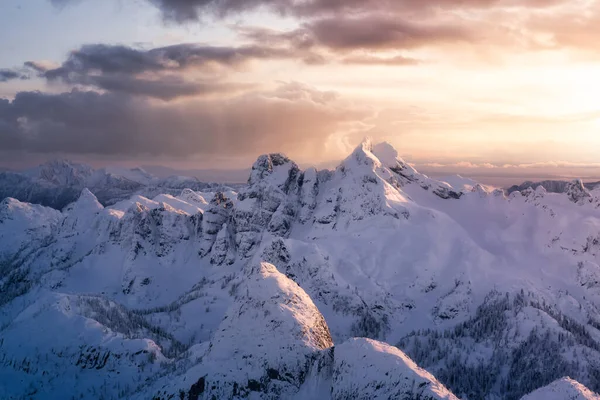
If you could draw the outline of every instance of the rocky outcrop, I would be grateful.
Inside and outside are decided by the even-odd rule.
[[[264,231],[268,232],[274,235],[284,237],[288,235],[297,210],[297,203],[296,194],[299,183],[300,171],[297,165],[286,157],[280,154],[272,154],[260,156],[253,166],[247,187],[240,191],[238,195],[238,202],[233,212],[232,221],[235,227],[236,236],[235,241],[238,255],[244,258],[249,258],[257,246]]]
[[[200,240],[199,253],[201,256],[205,256],[210,253],[220,232],[223,230],[223,226],[229,221],[233,208],[233,202],[229,199],[221,192],[217,192],[211,201],[209,207],[205,210],[202,222],[202,235]]]
[[[569,183],[568,183],[565,189],[565,192],[569,200],[577,204],[581,204],[590,203],[593,199],[590,193],[585,187],[581,180],[575,180]]]

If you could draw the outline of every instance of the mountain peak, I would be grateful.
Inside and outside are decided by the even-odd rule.
[[[395,398],[459,400],[436,379],[433,375],[419,367],[405,354],[397,348],[381,342],[364,338],[353,338],[335,347],[335,359],[333,393],[333,398]],[[370,368],[361,368],[360,365],[368,365]]]
[[[373,150],[373,141],[372,137],[368,136],[365,136],[361,142],[358,147],[364,149],[365,151],[372,152]]]
[[[97,213],[104,209],[95,196],[89,189],[84,188],[76,201],[68,205],[63,211],[64,217],[62,221],[62,225],[66,230],[68,236],[73,231],[84,230],[90,227]]]
[[[189,202],[193,204],[200,204],[205,205],[209,203],[199,194],[191,189],[187,188],[186,188],[184,189],[183,189],[179,197],[185,201]]]
[[[379,166],[381,163],[373,153],[373,148],[372,139],[369,137],[365,137],[363,140],[354,150],[342,163],[343,166],[348,167],[354,164],[363,165],[367,165],[373,167]]]
[[[600,396],[594,393],[577,381],[568,377],[564,377],[523,397],[521,400],[563,400],[567,399],[572,400],[600,400]]]
[[[575,203],[580,204],[591,201],[592,197],[589,191],[585,187],[581,179],[576,179],[568,183],[565,191],[570,200]]]
[[[102,210],[104,207],[100,203],[97,198],[88,188],[83,188],[77,200],[66,207],[65,211],[70,212],[74,210],[80,210],[84,212],[93,212]]]
[[[299,170],[297,164],[289,159],[287,156],[281,153],[273,153],[259,156],[256,162],[253,164],[250,176],[248,182],[249,185],[255,184],[272,175],[281,175],[287,179],[287,172],[291,169]]]
[[[63,159],[59,159],[55,160],[51,160],[27,172],[29,175],[41,180],[57,185],[76,186],[81,186],[84,181],[91,176],[94,170],[88,165],[75,163],[69,160]]]
[[[252,391],[269,391],[290,394],[297,391],[307,373],[308,363],[312,355],[333,345],[328,328],[323,317],[306,292],[270,264],[262,262],[254,265],[246,270],[246,275],[237,290],[236,298],[211,341],[210,348],[205,358],[206,365],[210,365],[210,370],[206,376],[207,388],[203,398],[232,398],[237,392],[247,394]]]

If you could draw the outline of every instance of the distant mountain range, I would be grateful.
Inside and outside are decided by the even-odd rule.
[[[547,192],[552,193],[564,193],[571,181],[557,180],[546,180],[537,182],[527,181],[519,185],[514,185],[510,187],[506,190],[508,195],[509,194],[516,191],[522,191],[529,188],[537,189],[541,185]],[[586,189],[591,190],[595,189],[596,187],[600,186],[600,181],[595,182],[584,182],[583,184]]]
[[[84,188],[89,189],[104,206],[111,205],[128,198],[136,194],[152,198],[159,194],[180,194],[183,189],[191,189],[196,191],[215,190],[230,190],[220,184],[203,182],[194,177],[174,175],[160,178],[140,168],[128,169],[111,167],[99,169],[94,169],[88,165],[76,163],[65,160],[54,160],[25,171],[8,171],[0,172],[0,200],[9,197],[23,201],[60,209],[75,201]]]

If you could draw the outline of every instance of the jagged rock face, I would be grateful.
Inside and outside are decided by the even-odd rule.
[[[135,258],[140,254],[152,254],[159,259],[167,257],[173,251],[173,245],[182,241],[189,241],[195,232],[195,225],[197,222],[195,216],[190,216],[163,203],[159,208],[150,209],[138,203],[127,214],[122,220],[122,224],[126,226],[120,229],[132,232],[130,237],[131,241],[131,257]],[[123,242],[126,244],[129,240]]]
[[[354,399],[358,400],[377,399],[434,400],[442,399],[451,400],[459,400],[428,372],[420,368],[408,357],[398,349],[383,343],[367,339],[351,339],[343,344],[335,347],[332,394],[332,400]]]
[[[520,400],[600,400],[600,395],[594,393],[578,382],[570,378],[566,377],[556,381],[525,396]]]
[[[233,202],[225,196],[222,192],[217,192],[211,201],[209,206],[205,211],[202,222],[202,237],[200,245],[199,254],[203,256],[207,255],[211,251],[220,232],[223,231],[227,232],[228,230],[224,229],[224,225],[229,221],[233,208]],[[221,251],[224,249],[219,249],[216,251]]]
[[[237,291],[236,300],[229,310],[211,342],[208,352],[202,361],[210,370],[205,378],[205,391],[202,398],[210,398],[228,399],[247,396],[252,392],[260,392],[262,398],[277,398],[288,397],[298,390],[304,381],[311,363],[319,351],[333,346],[328,328],[323,317],[307,294],[296,284],[277,271],[272,264],[262,263],[249,269]]]
[[[592,201],[592,197],[590,193],[584,186],[583,182],[580,180],[575,180],[566,185],[565,192],[570,200],[575,203],[580,204],[588,203]]]
[[[296,212],[297,201],[294,194],[298,187],[298,180],[300,176],[300,171],[297,165],[281,154],[271,154],[260,157],[253,166],[247,187],[238,193],[238,202],[234,208],[232,222],[235,226],[236,237],[235,241],[238,254],[242,257],[249,257],[258,244],[263,231],[267,231],[277,236],[287,236]]]
[[[317,206],[317,197],[319,193],[319,179],[317,170],[314,168],[309,168],[300,177],[298,221],[304,224],[311,221],[313,212]]]
[[[164,203],[159,208],[149,209],[138,202],[120,222],[121,227],[117,232],[129,232],[126,236],[120,235],[117,242],[120,246],[128,251],[122,281],[122,290],[124,294],[130,294],[136,288],[144,285],[145,276],[138,276],[137,260],[147,258],[154,259],[165,268],[174,263],[174,259],[178,256],[175,251],[178,245],[185,242],[192,243],[197,241],[198,228],[201,222],[201,214],[189,215]]]
[[[235,233],[226,222],[222,226],[216,237],[212,248],[211,263],[214,264],[220,265],[224,263],[229,264],[234,264],[236,257],[234,237]]]

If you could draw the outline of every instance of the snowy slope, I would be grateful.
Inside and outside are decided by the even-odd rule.
[[[271,264],[262,263],[247,270],[236,291],[236,297],[211,340],[202,362],[202,370],[205,388],[201,398],[217,398],[221,399],[245,397],[254,392],[262,393],[265,398],[290,398],[302,384],[313,360],[317,358],[318,352],[333,345],[328,328],[323,318],[306,293],[296,284],[277,271]]]
[[[539,389],[523,397],[522,400],[595,400],[600,399],[600,396],[592,392],[584,386],[572,379],[568,378],[563,378],[556,381],[549,385]]]
[[[211,399],[261,398],[266,399],[385,399],[394,398],[427,400],[456,398],[430,374],[420,368],[398,349],[377,341],[365,339],[352,339],[334,348],[325,320],[306,293],[296,284],[267,262],[246,269],[236,286],[236,298],[207,347],[202,352],[199,363],[188,370],[182,378],[168,375],[153,385],[150,391],[156,398],[167,398],[179,392],[188,398]]]
[[[335,348],[334,378],[332,399],[417,399],[430,400],[437,399],[458,400],[455,396],[451,393],[430,374],[420,368],[401,351],[386,344],[367,339],[352,339]]]
[[[8,198],[0,202],[0,254],[3,258],[14,257],[24,251],[31,251],[47,242],[52,240],[51,236],[61,217],[61,213],[53,209],[21,202],[15,199]]]
[[[374,145],[367,139],[332,171],[303,170],[282,154],[261,155],[253,166],[248,183],[237,192],[186,188],[133,194],[105,208],[91,190],[79,189],[74,201],[61,211],[8,199],[0,203],[0,339],[12,347],[0,361],[0,375],[11,377],[10,396],[17,398],[44,398],[37,381],[57,391],[62,382],[85,396],[102,393],[107,398],[160,397],[206,393],[235,398],[243,392],[250,397],[322,398],[339,392],[338,397],[390,396],[396,390],[422,390],[419,395],[450,396],[441,385],[464,399],[517,399],[568,374],[596,392],[600,387],[600,216],[599,195],[574,180],[564,193],[548,193],[541,187],[504,196],[503,192],[463,180],[439,181],[423,175],[401,159],[395,149],[386,143]],[[140,343],[154,343],[157,362],[146,362],[147,372],[127,384],[128,373],[113,382],[100,368],[98,378],[77,386],[83,372],[77,363],[80,348],[100,348],[110,341],[124,346],[114,370],[134,370]],[[98,173],[89,169],[59,164],[31,174],[55,188],[89,180]],[[29,329],[26,337],[37,334],[34,325],[57,329],[53,322],[70,328],[72,350],[66,342],[36,336],[20,342],[19,331]],[[386,372],[413,382],[427,382],[422,388],[388,379]],[[29,372],[28,363],[41,367],[48,362],[43,379]],[[344,358],[344,347],[365,355],[360,360]],[[145,179],[142,170],[122,178],[133,183]],[[403,351],[379,343],[352,339],[359,336],[396,345]],[[80,377],[65,382],[60,370]],[[370,374],[358,376],[366,370],[380,371],[378,381]],[[45,354],[70,354],[46,360]],[[169,187],[185,184],[174,178]],[[342,368],[340,359],[356,367]],[[319,341],[311,332],[320,327]],[[85,332],[94,325],[94,336]],[[417,368],[408,357],[429,373]]]

